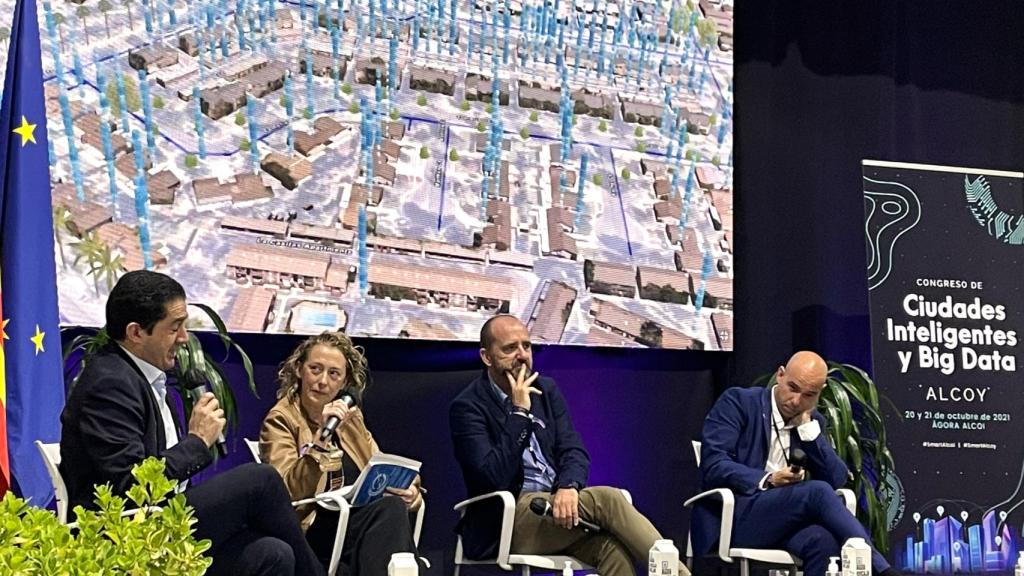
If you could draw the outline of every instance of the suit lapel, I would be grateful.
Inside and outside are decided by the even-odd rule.
[[[111,342],[110,349],[135,373],[137,383],[140,387],[144,403],[147,408],[147,413],[150,417],[150,421],[146,425],[155,424],[158,455],[163,453],[166,448],[167,442],[162,419],[161,409],[156,403],[152,389],[141,370],[131,357],[130,357],[119,344]]]

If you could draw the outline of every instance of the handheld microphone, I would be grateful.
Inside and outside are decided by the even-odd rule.
[[[189,390],[193,405],[199,401],[204,393],[210,391],[207,383],[200,384],[202,385],[194,387]],[[226,441],[222,431],[215,442],[216,449],[219,456],[224,457],[227,455]]]
[[[531,500],[530,507],[531,511],[540,516],[547,516],[551,517],[553,514],[553,510],[549,501],[541,497],[537,497]],[[579,526],[588,532],[600,532],[602,527],[581,518],[579,521]]]
[[[807,459],[806,453],[800,448],[793,448],[789,461],[791,471],[794,473],[798,473],[806,467]]]
[[[325,441],[332,436],[340,423],[340,419],[335,416],[331,416],[323,426],[320,436],[320,441]],[[349,408],[353,408],[358,405],[355,396],[347,390],[342,390],[334,400],[340,400]]]

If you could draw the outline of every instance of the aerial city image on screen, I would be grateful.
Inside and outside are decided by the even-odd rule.
[[[535,343],[718,350],[732,350],[733,305],[732,150],[733,4],[731,0],[40,0],[38,5],[62,325],[103,325],[103,302],[120,274],[143,267],[172,275],[186,287],[189,299],[217,309],[231,331],[308,334],[337,329],[359,337],[476,340],[482,323],[497,312],[514,314],[528,324]],[[6,61],[10,22],[2,22],[0,48]],[[13,13],[14,0],[0,0],[4,15]]]

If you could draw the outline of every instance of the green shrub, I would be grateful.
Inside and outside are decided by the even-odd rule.
[[[39,576],[55,574],[173,574],[183,576],[201,576],[213,561],[202,555],[210,549],[210,540],[197,541],[191,536],[195,520],[192,508],[187,505],[183,493],[164,500],[173,491],[175,484],[164,476],[165,465],[163,459],[149,458],[131,470],[137,483],[127,491],[128,499],[114,495],[109,485],[97,486],[95,495],[98,511],[85,510],[80,506],[75,508],[78,526],[77,531],[61,523],[52,512],[30,506],[23,500],[8,492],[0,503],[0,573],[24,576]],[[138,510],[123,516],[129,503]]]

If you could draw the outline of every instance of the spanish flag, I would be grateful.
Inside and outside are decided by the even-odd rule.
[[[3,489],[13,488],[37,506],[46,506],[52,498],[53,490],[44,465],[33,444],[36,439],[49,443],[58,441],[60,436],[59,414],[65,402],[58,317],[50,180],[39,32],[35,0],[17,0],[12,24],[2,105],[0,109],[0,313],[2,352],[0,359],[0,468],[3,472]]]

